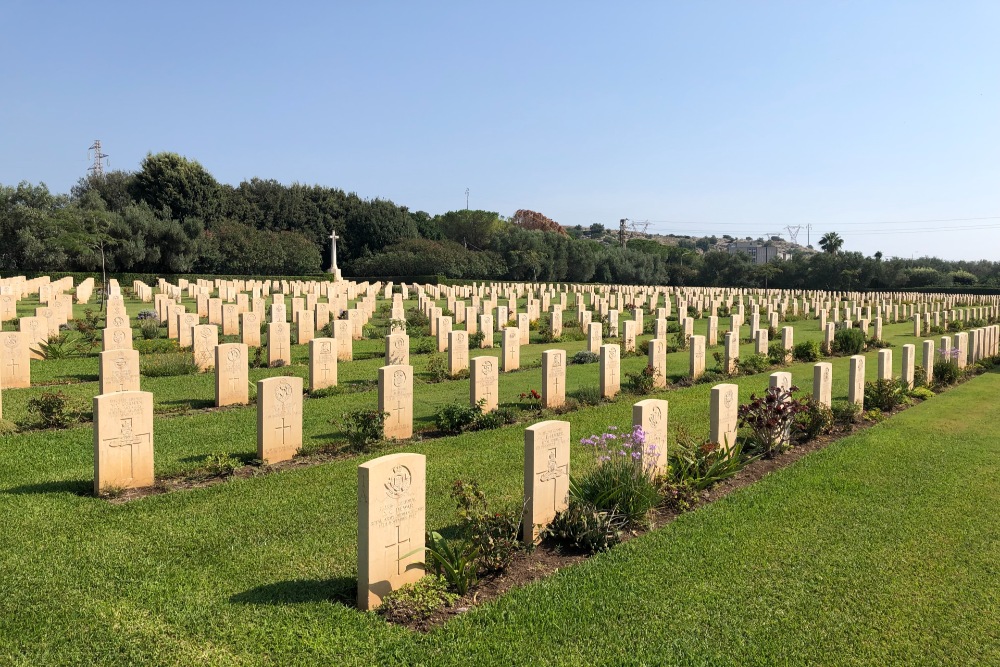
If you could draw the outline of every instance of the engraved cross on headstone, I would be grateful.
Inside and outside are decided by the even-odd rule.
[[[282,417],[280,426],[276,426],[275,429],[280,434],[281,438],[281,444],[284,445],[286,432],[290,432],[291,428],[291,425],[286,424],[286,420],[285,417]]]
[[[120,433],[118,437],[105,440],[110,448],[121,449],[128,448],[128,452],[129,462],[128,466],[129,472],[129,479],[134,478],[134,474],[135,452],[134,447],[150,443],[150,433],[136,434],[133,431],[133,418],[121,418]]]
[[[387,552],[392,549],[395,549],[395,554],[387,553],[387,560],[396,560],[397,575],[403,574],[405,569],[403,562],[404,556],[403,547],[410,544],[410,538],[403,539],[401,535],[401,527],[396,525],[396,534],[394,542],[385,546]]]
[[[559,466],[557,462],[557,448],[551,448],[548,454],[547,468],[537,475],[541,483],[552,482],[553,494],[553,510],[555,511],[558,506],[558,486],[557,479],[567,474],[568,465]]]

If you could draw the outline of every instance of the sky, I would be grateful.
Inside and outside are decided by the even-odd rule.
[[[65,193],[90,167],[87,148],[99,138],[113,169],[136,170],[146,153],[171,151],[198,161],[221,182],[235,184],[253,177],[336,187],[436,214],[468,205],[509,216],[522,207],[538,211],[564,225],[617,225],[620,218],[649,223],[649,231],[690,235],[789,236],[788,226],[800,226],[799,243],[836,230],[849,250],[893,256],[1000,261],[1000,1],[729,2],[387,2],[62,2],[1,0],[5,36],[0,42],[0,183],[41,182]]]

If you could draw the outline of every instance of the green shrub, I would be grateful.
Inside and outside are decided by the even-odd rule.
[[[436,352],[429,357],[426,370],[429,376],[428,381],[432,383],[439,383],[444,381],[449,378],[447,363],[443,354]]]
[[[767,356],[759,354],[750,354],[743,358],[740,358],[737,363],[738,371],[744,375],[753,375],[767,371],[770,367],[770,362]]]
[[[79,356],[84,352],[78,340],[71,339],[68,333],[63,332],[54,335],[50,335],[47,342],[42,342],[33,350],[39,353],[44,360],[55,360],[66,359],[75,356]]]
[[[479,566],[487,572],[501,572],[506,570],[516,555],[525,549],[525,544],[519,539],[521,530],[521,509],[504,509],[497,511],[490,511],[486,497],[476,481],[456,480],[453,484],[451,496],[456,503],[464,534],[478,550]]]
[[[647,366],[637,373],[626,373],[626,379],[631,389],[632,393],[639,395],[647,395],[653,392],[656,379],[659,375],[655,369],[651,366]]]
[[[485,338],[485,334],[481,331],[476,330],[476,332],[468,336],[469,344],[470,349],[480,349]]]
[[[843,428],[849,428],[860,421],[862,411],[862,406],[854,402],[842,400],[836,400],[831,402],[831,412],[835,424]]]
[[[504,425],[516,423],[517,419],[517,412],[510,408],[499,408],[489,412],[484,412],[480,414],[472,425],[470,430],[489,430],[499,428]]]
[[[406,313],[406,319],[408,330],[414,330],[425,327],[429,327],[430,321],[428,317],[416,307],[411,307]]]
[[[904,402],[908,389],[905,383],[898,379],[885,380],[881,379],[865,383],[864,398],[864,407],[869,410],[876,409],[884,413],[890,412]]]
[[[679,512],[684,512],[693,508],[696,504],[698,500],[698,492],[694,485],[691,481],[686,479],[678,481],[673,481],[667,478],[662,478],[660,485],[660,493],[663,505],[665,508]]]
[[[413,583],[404,585],[382,597],[382,604],[375,610],[389,622],[404,623],[426,619],[438,610],[449,607],[457,601],[460,596],[448,590],[448,583],[442,576],[428,575]]]
[[[80,421],[82,417],[82,410],[60,391],[47,391],[27,401],[27,411],[31,424],[40,428],[65,428]]]
[[[180,352],[179,342],[175,339],[163,338],[149,340],[145,339],[133,340],[133,348],[142,355],[174,353]]]
[[[143,358],[140,362],[140,373],[147,377],[170,377],[196,374],[200,371],[192,353],[176,353],[160,354]]]
[[[820,358],[820,344],[816,341],[804,341],[794,345],[793,350],[793,356],[795,360],[802,362],[817,362]]]
[[[910,396],[916,398],[924,400],[934,397],[935,393],[930,389],[926,387],[922,386],[917,386],[912,389],[909,393]]]
[[[454,402],[441,407],[435,414],[435,424],[440,431],[446,434],[459,434],[471,426],[482,413],[481,405],[472,406],[458,402]]]
[[[768,360],[771,365],[784,365],[787,360],[787,352],[780,341],[772,341],[768,348]]]
[[[934,381],[940,385],[953,385],[957,383],[961,376],[961,372],[956,361],[951,359],[939,359],[934,363],[933,372]]]
[[[586,386],[578,389],[573,393],[573,397],[578,401],[580,405],[587,406],[595,406],[601,404],[603,401],[599,387],[590,386]]]
[[[160,337],[160,330],[158,322],[154,320],[145,320],[140,325],[140,331],[144,340],[154,340]]]
[[[600,356],[588,350],[583,350],[576,353],[571,360],[571,363],[576,364],[586,364],[597,363]]]
[[[221,454],[210,454],[203,460],[203,467],[209,475],[216,476],[226,476],[230,475],[236,470],[242,466],[242,462],[237,458],[229,454]]]
[[[830,433],[833,427],[834,418],[831,408],[810,398],[805,404],[807,409],[796,415],[793,431],[800,440],[809,441],[821,435]]]
[[[437,352],[437,342],[433,337],[419,337],[411,343],[411,354],[429,354]]]
[[[541,539],[549,539],[557,543],[571,546],[589,553],[604,551],[621,542],[625,519],[613,513],[600,510],[591,505],[571,498],[566,509],[556,514],[550,523],[540,533]]]
[[[350,451],[357,453],[369,452],[384,439],[384,425],[389,413],[376,410],[366,410],[362,409],[349,412],[343,415],[343,426],[347,439]]]
[[[862,353],[865,348],[865,334],[861,329],[855,328],[849,329],[839,329],[834,333],[833,348],[834,352],[844,355],[857,355]]]

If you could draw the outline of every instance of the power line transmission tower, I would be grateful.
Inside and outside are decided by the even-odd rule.
[[[790,225],[785,227],[786,231],[787,230],[792,244],[798,244],[797,237],[802,228],[802,225]]]
[[[93,165],[87,169],[96,176],[102,176],[104,172],[104,160],[109,157],[108,155],[103,153],[100,140],[96,139],[93,144],[88,150],[88,159],[90,159],[92,150]]]
[[[639,222],[633,221],[626,218],[620,220],[619,236],[619,240],[621,247],[625,247],[629,237],[636,236],[646,235],[650,223],[649,221]]]

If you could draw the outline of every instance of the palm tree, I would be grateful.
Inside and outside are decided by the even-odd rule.
[[[834,254],[838,252],[843,245],[844,242],[837,232],[828,232],[820,239],[819,244],[823,251],[830,254]]]

